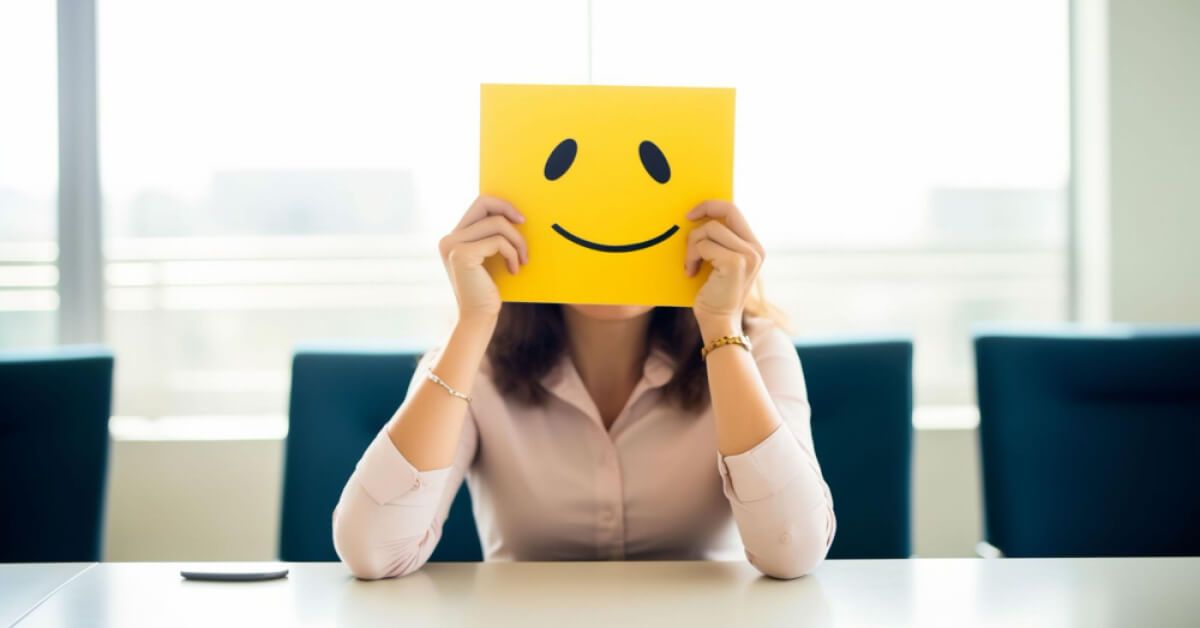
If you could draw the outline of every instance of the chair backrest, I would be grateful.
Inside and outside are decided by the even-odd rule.
[[[414,351],[363,350],[313,347],[299,349],[294,356],[289,411],[289,429],[286,446],[279,558],[288,561],[323,561],[338,560],[332,542],[331,515],[345,484],[366,447],[404,399],[420,354]],[[432,561],[481,561],[482,553],[465,482],[454,502]]]
[[[912,343],[910,339],[888,338],[797,343],[812,411],[812,428],[816,453],[834,501],[838,527],[829,558],[905,558],[911,555],[912,409]]]
[[[102,524],[109,446],[108,426],[112,391],[113,355],[101,347],[65,347],[45,350],[0,353],[0,502],[4,509],[0,521],[0,562],[89,562],[101,559]]]
[[[1186,330],[1119,330],[1100,333],[1076,331],[1032,334],[979,331],[975,336],[986,540],[1010,557],[1054,556],[1200,555],[1200,328]]]

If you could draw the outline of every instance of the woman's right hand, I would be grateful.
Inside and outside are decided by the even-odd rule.
[[[481,195],[475,200],[454,229],[439,241],[439,250],[456,296],[460,319],[478,317],[496,317],[500,311],[501,301],[498,289],[482,263],[488,258],[497,255],[504,258],[509,273],[516,274],[529,257],[525,240],[513,225],[523,223],[525,219],[511,204],[498,198]]]

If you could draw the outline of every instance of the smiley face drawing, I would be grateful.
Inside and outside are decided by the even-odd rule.
[[[485,84],[481,86],[480,193],[500,197],[512,203],[527,219],[518,229],[526,239],[530,259],[515,276],[508,273],[500,259],[492,258],[486,264],[505,301],[672,306],[689,307],[707,276],[707,269],[689,279],[683,269],[688,232],[697,225],[684,217],[696,204],[709,199],[732,200],[734,89],[704,88]]]

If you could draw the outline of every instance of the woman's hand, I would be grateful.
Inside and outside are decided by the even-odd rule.
[[[439,241],[439,250],[454,290],[458,307],[460,320],[481,317],[494,319],[500,311],[501,299],[495,284],[483,265],[484,260],[495,255],[503,256],[509,273],[516,274],[529,257],[524,238],[517,231],[514,224],[524,223],[524,217],[508,202],[494,197],[480,196],[472,204],[453,231]]]
[[[741,318],[745,304],[765,255],[764,249],[755,237],[743,215],[733,203],[726,201],[705,201],[691,210],[685,217],[690,220],[713,218],[690,232],[685,260],[685,271],[689,277],[696,276],[705,260],[712,264],[713,271],[697,294],[693,309],[706,343],[717,335],[741,333]]]

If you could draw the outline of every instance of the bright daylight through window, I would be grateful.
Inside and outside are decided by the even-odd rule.
[[[965,406],[973,403],[969,325],[983,320],[1061,320],[1067,316],[1068,59],[1066,3],[1034,0],[1000,3],[973,1],[740,3],[642,2],[630,0],[481,3],[277,2],[102,0],[97,6],[101,182],[104,198],[106,338],[118,360],[114,414],[141,417],[285,415],[290,357],[295,344],[313,340],[394,341],[425,346],[440,339],[454,306],[434,244],[477,193],[479,82],[520,82],[736,86],[737,90],[735,197],[769,249],[764,274],[768,297],[786,311],[796,336],[908,333],[915,339],[918,406]],[[0,4],[0,85],[29,95],[0,110],[0,340],[5,347],[54,342],[55,81],[53,3],[23,1]]]

